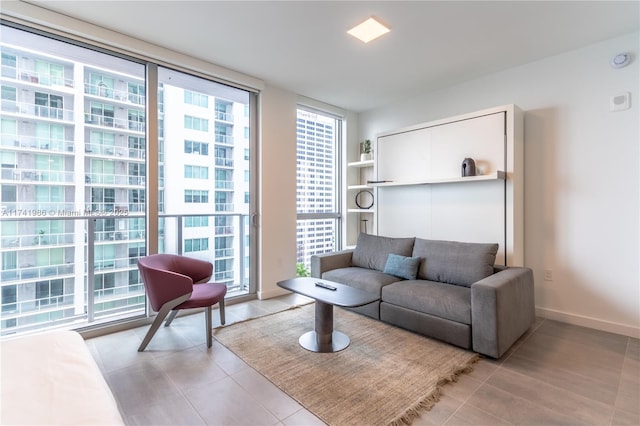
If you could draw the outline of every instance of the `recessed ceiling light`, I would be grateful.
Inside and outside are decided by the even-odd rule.
[[[390,31],[391,30],[372,17],[362,23],[349,30],[348,33],[366,43],[373,40]]]

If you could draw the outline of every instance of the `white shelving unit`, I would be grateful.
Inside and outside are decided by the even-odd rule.
[[[373,187],[372,185],[368,184],[360,184],[356,185],[350,185],[346,188],[350,190],[355,190],[372,189]]]
[[[375,204],[376,191],[375,186],[365,183],[375,177],[374,170],[375,164],[375,160],[362,161],[350,162],[347,164],[349,180],[347,186],[347,226],[348,230],[345,248],[354,248],[359,233],[364,231],[364,223],[367,223],[367,232],[371,233],[375,228],[376,211]],[[374,196],[374,206],[368,209],[357,208],[355,201],[356,194],[364,190],[370,191]]]
[[[346,165],[349,167],[357,168],[368,167],[373,167],[376,161],[372,160],[367,160],[369,161],[363,161],[351,162]]]

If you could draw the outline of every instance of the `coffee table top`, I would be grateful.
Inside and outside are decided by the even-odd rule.
[[[299,277],[278,282],[277,285],[282,288],[314,299],[318,301],[337,306],[344,307],[355,307],[365,305],[380,300],[376,294],[371,293],[346,285],[322,279],[307,277]],[[316,282],[324,283],[336,287],[335,291],[316,286]]]

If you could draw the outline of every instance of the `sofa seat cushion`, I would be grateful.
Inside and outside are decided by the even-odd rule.
[[[470,288],[425,280],[407,280],[388,285],[382,288],[381,300],[391,304],[457,322],[469,325],[471,324],[471,299]]]
[[[351,286],[375,294],[380,297],[382,287],[398,281],[397,277],[380,272],[375,270],[357,267],[346,267],[325,272],[322,276],[323,279]]]
[[[384,237],[362,233],[359,234],[356,246],[352,255],[352,265],[354,266],[382,271],[384,270],[389,254],[394,254],[407,257],[411,256],[415,238],[396,238]]]
[[[416,238],[412,256],[424,259],[419,267],[417,277],[421,279],[469,287],[474,283],[493,274],[495,260],[499,244],[489,243],[472,243],[448,241],[431,240]]]

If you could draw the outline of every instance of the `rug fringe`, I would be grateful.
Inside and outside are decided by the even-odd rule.
[[[420,416],[422,412],[431,410],[435,404],[439,401],[442,395],[442,386],[451,382],[457,382],[459,378],[462,374],[467,374],[473,371],[477,363],[481,358],[477,353],[466,365],[453,371],[451,374],[443,378],[439,381],[435,390],[407,409],[404,414],[403,414],[389,423],[389,426],[402,426],[411,425],[414,419]]]

